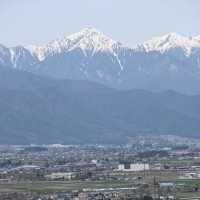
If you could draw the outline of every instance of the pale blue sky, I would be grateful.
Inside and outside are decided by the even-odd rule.
[[[50,40],[62,37],[69,34],[76,32],[85,27],[90,26],[94,27],[102,31],[114,39],[133,46],[137,43],[147,40],[154,36],[162,35],[168,32],[176,32],[190,36],[196,35],[200,35],[200,0],[0,0],[0,43],[8,46],[12,46],[20,44],[24,45],[33,44],[42,44]]]

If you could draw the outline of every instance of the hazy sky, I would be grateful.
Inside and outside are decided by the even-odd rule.
[[[29,44],[42,44],[50,40],[58,38],[76,32],[85,27],[90,26],[94,27],[102,31],[114,39],[130,45],[132,46],[139,42],[142,42],[154,36],[161,35],[168,32],[176,32],[187,35],[200,35],[200,0],[0,0],[0,43],[5,45],[12,46],[20,44],[26,45]]]

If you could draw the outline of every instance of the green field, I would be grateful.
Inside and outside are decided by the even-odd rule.
[[[56,192],[67,191],[78,190],[86,188],[92,188],[90,189],[99,188],[97,189],[104,188],[114,188],[133,187],[133,182],[127,181],[79,181],[61,181],[47,182],[41,181],[39,182],[35,182],[31,183],[25,182],[21,182],[14,184],[0,184],[0,192],[48,192]]]

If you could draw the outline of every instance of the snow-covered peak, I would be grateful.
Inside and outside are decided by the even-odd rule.
[[[120,43],[113,40],[108,37],[101,32],[94,28],[85,28],[80,31],[80,32],[67,36],[62,39],[60,39],[52,41],[46,45],[41,47],[35,46],[31,46],[27,47],[32,53],[33,54],[38,57],[39,60],[43,60],[49,55],[55,54],[58,53],[70,51],[78,48],[82,50],[85,55],[89,54],[92,55],[100,51],[106,51],[113,52],[114,49],[122,45]]]
[[[78,48],[82,49],[84,52],[87,51],[92,51],[93,53],[93,54],[99,51],[110,51],[112,52],[114,47],[117,45],[121,45],[121,44],[113,40],[105,35],[101,32],[94,28],[88,27],[90,28],[85,28],[83,29],[79,32],[69,36],[65,37],[63,41],[64,43],[68,43],[69,45],[69,50],[72,50]]]
[[[80,31],[69,36],[66,36],[65,39],[75,40],[80,39],[86,38],[94,40],[95,39],[100,39],[105,38],[103,39],[107,38],[108,39],[102,32],[92,27],[89,27],[85,28]]]
[[[192,38],[200,42],[200,34],[199,36],[194,37]]]
[[[191,37],[182,36],[182,35],[175,33],[170,33],[163,36],[154,38],[153,39],[146,42],[137,46],[137,49],[141,50],[145,50],[147,52],[154,51],[158,51],[162,53],[164,53],[170,50],[171,49],[178,48],[182,48],[186,55],[190,55],[193,48],[200,48],[200,41],[197,40]]]
[[[81,31],[68,36],[66,36],[62,39],[53,40],[46,45],[42,46],[32,46],[26,47],[31,53],[41,61],[50,55],[67,52],[71,51],[75,49],[81,49],[85,56],[92,56],[98,52],[109,52],[116,56],[116,51],[122,48],[132,49],[124,46],[120,43],[113,40],[105,35],[100,31],[92,27],[88,27],[81,30]],[[156,51],[163,53],[167,52],[172,49],[181,48],[186,56],[189,56],[194,48],[200,48],[200,36],[194,37],[188,37],[175,33],[170,33],[160,37],[156,37],[142,44],[137,45],[134,49],[136,51],[143,51],[147,52]]]

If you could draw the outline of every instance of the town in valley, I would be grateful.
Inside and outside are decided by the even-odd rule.
[[[140,136],[130,139],[130,144],[118,145],[63,145],[59,144],[47,145],[4,145],[0,146],[0,199],[33,200],[84,200],[89,199],[93,200],[97,199],[114,200],[122,199],[126,200],[159,199],[167,200],[184,199],[199,199],[200,195],[200,143],[198,140],[178,137],[174,136]]]

